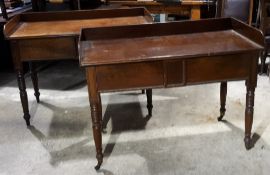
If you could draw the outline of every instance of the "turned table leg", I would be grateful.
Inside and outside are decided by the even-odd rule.
[[[248,149],[252,148],[251,132],[253,120],[254,102],[255,87],[251,86],[247,83],[246,86],[247,86],[246,101],[245,118],[245,136],[244,140],[246,149]]]
[[[220,116],[218,117],[218,121],[221,121],[222,120],[224,115],[225,115],[226,110],[225,106],[226,104],[227,88],[227,82],[221,82],[220,87]]]
[[[101,102],[100,93],[98,92],[96,80],[96,75],[95,68],[89,67],[91,68],[87,68],[86,73],[88,86],[89,98],[91,110],[92,126],[94,139],[96,150],[96,157],[98,162],[96,166],[95,167],[96,170],[100,169],[100,167],[103,161],[102,144],[102,106]]]
[[[244,138],[245,146],[247,150],[252,148],[254,145],[252,144],[251,133],[252,126],[253,122],[254,101],[255,91],[255,89],[257,85],[257,75],[258,63],[258,59],[253,59],[251,63],[250,72],[249,78],[246,81],[246,99],[245,118],[245,136]]]
[[[39,104],[40,100],[39,98],[40,94],[38,84],[38,80],[36,68],[34,63],[30,62],[29,63],[30,73],[33,85],[33,87],[35,92],[34,94],[36,98],[36,100]]]
[[[24,116],[23,116],[26,122],[27,126],[31,125],[30,124],[30,117],[28,105],[28,99],[26,89],[25,80],[23,70],[22,68],[18,69],[17,70],[17,78],[18,86],[20,91],[20,95],[21,103],[23,108]]]
[[[153,109],[152,100],[152,89],[146,89],[147,103],[148,115],[151,116],[152,116],[152,107]]]
[[[103,161],[102,144],[102,132],[101,134],[102,128],[102,118],[101,107],[100,94],[96,95],[98,96],[97,99],[95,99],[93,98],[90,102],[91,109],[92,125],[94,137],[94,141],[96,146],[96,157],[98,162],[95,168],[96,170],[100,169],[100,167]]]

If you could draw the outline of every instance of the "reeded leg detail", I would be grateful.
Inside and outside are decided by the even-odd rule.
[[[27,126],[31,125],[30,124],[30,117],[28,105],[28,99],[26,89],[25,81],[24,77],[23,70],[17,70],[17,80],[20,92],[20,96],[21,102],[23,108],[24,116],[23,116],[26,122]]]
[[[255,89],[256,88],[247,86],[246,102],[245,117],[245,136],[244,140],[246,149],[248,150],[253,147],[251,137],[251,132],[253,120],[254,102],[254,93]]]
[[[102,114],[101,103],[100,96],[98,93],[98,100],[96,101],[91,101],[91,111],[92,123],[94,138],[95,143],[96,147],[96,157],[98,162],[96,166],[95,167],[96,170],[100,169],[100,167],[103,161],[102,146],[102,132],[101,134],[102,128]]]
[[[34,63],[30,62],[29,64],[31,79],[32,79],[33,87],[35,92],[34,94],[36,98],[37,103],[41,102],[40,101],[39,97],[40,95],[38,84],[38,79],[36,70],[35,65]]]
[[[103,161],[102,144],[102,107],[100,94],[98,91],[96,80],[96,72],[95,67],[90,67],[86,69],[86,73],[88,88],[89,97],[91,112],[92,124],[93,134],[96,150],[96,157],[98,162],[96,166],[95,167],[96,170],[99,170],[101,165]]]
[[[221,121],[222,120],[224,115],[225,115],[226,110],[225,106],[226,104],[227,88],[227,82],[221,82],[220,87],[220,116],[218,117],[218,121]]]
[[[152,107],[153,109],[152,100],[152,89],[147,89],[146,92],[147,99],[147,103],[148,115],[151,116],[152,116]]]

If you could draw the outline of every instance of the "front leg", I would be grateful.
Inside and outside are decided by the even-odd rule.
[[[101,105],[100,94],[98,94],[98,99],[93,99],[95,98],[90,99],[91,112],[92,124],[94,139],[95,144],[96,148],[96,156],[98,163],[95,167],[96,170],[99,170],[101,165],[103,161],[102,144],[102,112]]]
[[[25,80],[23,70],[22,68],[18,69],[17,70],[17,78],[18,86],[20,91],[20,95],[21,103],[23,108],[24,116],[23,116],[26,122],[27,126],[31,125],[30,124],[30,117],[28,103],[28,99],[26,89]]]
[[[226,104],[227,88],[227,82],[221,82],[220,87],[220,116],[218,117],[218,121],[221,121],[222,120],[224,115],[225,115],[226,110],[225,106]]]
[[[244,138],[245,146],[247,150],[251,149],[254,145],[252,143],[251,136],[251,132],[253,121],[254,102],[255,91],[256,85],[257,87],[257,82],[258,56],[256,55],[254,55],[254,57],[250,63],[250,73],[248,78],[246,81],[246,99],[245,118],[245,136]]]
[[[250,86],[247,82],[247,84],[246,102],[245,117],[245,139],[244,137],[245,146],[247,150],[252,148],[253,147],[251,137],[251,132],[253,121],[254,102],[255,87]]]
[[[95,167],[96,170],[100,169],[100,167],[103,161],[102,144],[102,114],[101,101],[100,94],[98,91],[98,89],[96,79],[96,74],[95,67],[90,67],[86,69],[87,82],[88,86],[89,99],[90,103],[91,111],[92,124],[93,134],[96,150],[96,157],[98,162],[96,166]]]
[[[40,101],[39,97],[40,95],[38,83],[38,80],[36,68],[34,63],[30,62],[29,61],[29,66],[31,78],[33,85],[34,90],[35,92],[34,94],[36,98],[37,103],[41,102]]]

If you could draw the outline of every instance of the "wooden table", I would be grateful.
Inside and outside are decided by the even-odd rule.
[[[209,0],[210,1],[198,0],[184,0],[177,2],[159,2],[152,0],[110,0],[108,4],[122,4],[123,6],[134,7],[144,7],[152,13],[156,13],[158,14],[162,13],[171,14],[176,14],[180,15],[189,16],[191,20],[192,19],[200,19],[201,17],[201,6],[209,5],[213,5],[215,1]]]
[[[130,8],[126,9],[100,10],[80,11],[58,12],[28,13],[18,15],[11,19],[5,26],[4,32],[6,37],[10,42],[14,66],[17,73],[17,79],[20,92],[20,96],[24,114],[24,118],[27,125],[30,125],[30,116],[28,106],[28,100],[22,63],[27,62],[47,60],[78,59],[78,51],[77,47],[80,31],[82,27],[94,27],[109,26],[122,25],[141,24],[152,23],[152,16],[143,8]],[[30,64],[30,71],[37,102],[39,102],[39,93],[37,73],[33,64]]]
[[[98,163],[95,169],[99,169],[103,161],[102,146],[102,136],[101,132],[102,122],[102,108],[100,93],[111,91],[118,91],[138,89],[147,89],[151,92],[151,88],[165,88],[217,82],[221,82],[220,101],[221,105],[220,110],[220,116],[217,120],[222,120],[226,110],[225,107],[227,88],[227,81],[241,80],[245,80],[246,86],[245,135],[244,141],[247,149],[252,148],[251,137],[251,131],[253,120],[254,92],[257,84],[257,70],[259,54],[264,49],[264,38],[260,31],[245,24],[235,19],[227,18],[222,19],[216,19],[166,23],[143,25],[88,29],[83,29],[81,34],[80,43],[80,62],[81,66],[85,67],[89,92],[94,139],[97,153],[97,157]],[[151,111],[151,98],[148,102]]]

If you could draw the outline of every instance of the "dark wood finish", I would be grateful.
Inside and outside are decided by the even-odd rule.
[[[170,23],[126,26],[103,28],[82,29],[80,41],[80,65],[86,68],[88,80],[89,95],[92,113],[94,132],[94,136],[96,144],[98,163],[97,168],[99,168],[102,162],[101,144],[102,140],[101,135],[101,111],[97,109],[101,102],[98,96],[101,92],[137,89],[147,89],[147,96],[151,94],[151,88],[165,88],[173,86],[184,86],[194,84],[200,84],[216,82],[221,82],[221,115],[225,115],[225,106],[227,86],[227,81],[238,80],[246,80],[247,92],[245,122],[245,144],[247,149],[251,149],[251,131],[253,114],[254,96],[254,92],[257,82],[257,69],[259,53],[264,48],[264,38],[260,31],[251,27],[244,23],[232,18],[227,18],[223,19],[213,19],[196,21],[174,22]],[[152,102],[149,97],[147,108],[150,114],[152,107]]]
[[[86,70],[86,72],[87,82],[90,83],[91,81],[92,86],[88,86],[89,97],[91,110],[92,124],[94,139],[94,140],[96,147],[96,157],[98,161],[98,163],[96,167],[94,168],[99,169],[103,161],[102,144],[102,109],[100,93],[96,91],[97,87],[96,76],[96,71],[94,67]]]
[[[4,32],[5,36],[11,43],[11,47],[13,54],[13,60],[14,66],[18,73],[19,87],[22,95],[21,100],[26,118],[26,121],[29,126],[29,119],[30,117],[28,107],[28,102],[24,79],[22,72],[22,62],[27,62],[47,60],[74,59],[78,59],[78,52],[77,48],[80,31],[82,27],[92,27],[115,26],[120,25],[143,24],[152,23],[152,16],[143,8],[132,8],[124,9],[97,10],[60,12],[44,12],[20,14],[11,19],[5,26]],[[31,76],[33,83],[37,102],[39,102],[38,80],[36,71],[33,68],[31,72]]]
[[[24,76],[23,69],[21,68],[22,69],[17,69],[17,79],[18,85],[20,92],[20,97],[22,105],[24,115],[23,117],[25,120],[28,127],[30,124],[30,115],[28,105],[28,99],[26,89],[25,81]]]
[[[258,58],[257,60],[255,56],[254,57],[251,61],[252,61],[249,67],[250,73],[248,79],[246,79],[246,87],[247,91],[246,96],[246,100],[245,119],[245,136],[244,140],[246,148],[249,149],[253,147],[251,137],[251,132],[253,120],[254,102],[255,89],[257,85],[257,75],[258,69],[257,71],[258,65]]]
[[[201,6],[213,5],[215,1],[208,0],[210,1],[196,0],[184,0],[177,2],[163,2],[159,1],[159,2],[152,0],[153,1],[145,0],[147,1],[139,0],[123,0],[125,1],[119,0],[110,0],[109,3],[112,4],[120,4],[124,6],[133,7],[144,7],[152,13],[156,13],[157,14],[161,13],[172,14],[176,14],[181,15],[188,16],[193,20],[202,18],[201,17]]]

